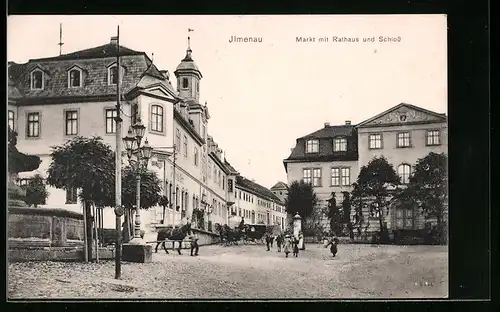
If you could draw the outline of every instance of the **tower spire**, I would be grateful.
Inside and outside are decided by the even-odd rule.
[[[192,51],[190,45],[190,38],[189,33],[195,30],[192,30],[194,29],[188,28],[188,41],[186,53],[186,59],[191,60],[191,55]]]
[[[60,52],[59,50],[59,55],[62,55],[62,46],[64,43],[62,41],[62,23],[60,23],[60,39],[58,44],[59,46]]]

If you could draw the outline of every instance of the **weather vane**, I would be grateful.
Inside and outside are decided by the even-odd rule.
[[[62,23],[60,23],[60,37],[59,44],[58,42],[59,48],[60,50],[59,55],[62,55],[62,45],[64,45],[64,43],[62,41]]]

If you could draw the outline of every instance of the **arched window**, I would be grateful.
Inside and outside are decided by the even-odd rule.
[[[108,85],[116,85],[118,81],[118,68],[116,63],[114,63],[114,64],[108,67],[108,78],[107,76]],[[124,71],[123,67],[121,67],[121,73],[120,71],[121,81],[123,81]]]
[[[77,87],[81,87],[82,85],[82,74],[81,70],[77,68],[72,68],[68,73],[68,87],[72,88]]]
[[[343,152],[347,151],[347,139],[345,138],[336,138],[334,139],[333,150],[336,152]]]
[[[38,69],[35,70],[31,72],[31,89],[36,90],[40,90],[44,88],[44,74],[42,70]]]
[[[151,108],[151,129],[152,131],[163,132],[163,109],[164,108],[159,105],[152,105]]]
[[[186,87],[187,89],[189,85],[188,80],[187,78],[182,78],[182,88],[186,89]]]
[[[408,184],[411,173],[411,166],[407,164],[402,164],[398,166],[398,175],[400,176],[402,184]]]

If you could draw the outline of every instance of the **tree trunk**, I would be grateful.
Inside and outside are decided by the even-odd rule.
[[[444,237],[442,221],[442,212],[438,211],[437,216],[437,225],[438,235],[437,239],[439,244],[445,243],[444,242]]]
[[[92,224],[91,209],[91,205],[87,200],[84,204],[86,223],[86,239],[87,253],[88,261],[92,261],[92,246],[93,241]]]
[[[166,215],[166,206],[163,206],[163,211],[162,220],[162,224],[165,224],[166,223],[165,219]]]

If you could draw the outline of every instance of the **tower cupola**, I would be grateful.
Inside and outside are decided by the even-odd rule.
[[[177,67],[174,73],[177,79],[177,91],[179,92],[179,96],[184,98],[188,100],[194,100],[195,103],[199,103],[200,82],[202,75],[199,69],[194,61],[192,57],[192,51],[190,45],[190,37],[188,37],[188,45],[185,56]]]

